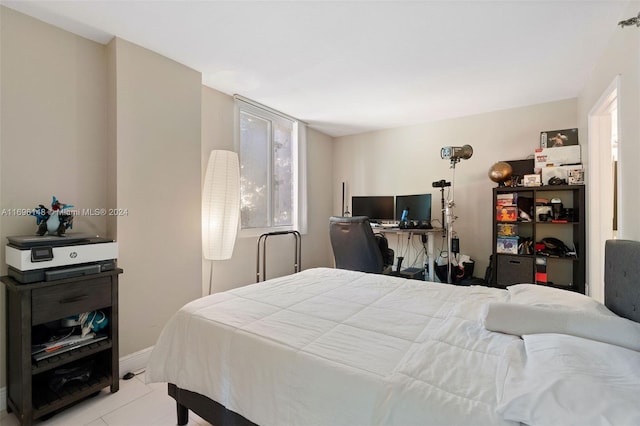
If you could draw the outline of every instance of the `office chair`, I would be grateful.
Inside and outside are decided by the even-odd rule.
[[[386,238],[380,234],[374,234],[367,216],[344,217],[334,217],[330,217],[330,238],[335,260],[336,268],[373,273],[390,273],[394,258],[394,251],[389,249]]]

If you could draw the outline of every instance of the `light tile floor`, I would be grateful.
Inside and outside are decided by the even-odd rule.
[[[107,388],[102,390],[99,394],[63,411],[44,421],[37,421],[33,423],[37,426],[154,426],[176,425],[176,407],[175,400],[167,396],[167,384],[145,384],[144,372],[129,380],[120,380],[120,390],[112,395]],[[19,426],[19,422],[14,414],[4,411],[0,413],[0,426]],[[189,425],[206,426],[210,424],[190,411],[189,416]]]

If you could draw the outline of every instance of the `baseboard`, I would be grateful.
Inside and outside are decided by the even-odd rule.
[[[5,411],[7,407],[6,400],[7,402],[7,389],[6,387],[2,387],[1,389],[0,387],[0,412],[3,411]]]
[[[153,349],[153,346],[120,358],[119,363],[119,377],[121,377],[128,372],[137,372],[145,369]],[[7,407],[7,388],[3,386],[0,390],[0,411],[4,411]]]
[[[122,377],[125,373],[130,372],[135,373],[145,369],[154,346],[152,346],[129,355],[120,358],[119,363],[119,377]]]

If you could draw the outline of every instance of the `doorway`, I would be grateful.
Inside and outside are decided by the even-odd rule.
[[[618,110],[619,76],[617,76],[592,109],[588,118],[588,150],[587,225],[587,232],[588,262],[587,275],[588,295],[604,303],[604,249],[606,240],[616,238],[618,231],[618,213],[620,209],[619,187],[618,136]]]

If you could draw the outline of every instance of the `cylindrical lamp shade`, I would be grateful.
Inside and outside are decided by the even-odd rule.
[[[203,253],[206,260],[221,260],[230,259],[232,255],[237,233],[240,210],[240,191],[239,162],[237,153],[223,150],[213,150],[210,155],[205,177],[202,202],[203,240]]]

